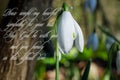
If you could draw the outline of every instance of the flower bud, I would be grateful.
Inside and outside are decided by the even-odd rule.
[[[98,41],[99,43],[98,38],[96,32],[93,32],[89,37],[87,43],[87,48],[88,48],[92,47],[93,51],[96,51],[98,47]]]
[[[97,4],[97,0],[86,0],[84,6],[85,9],[88,9],[88,7],[90,11],[93,12],[95,11]]]

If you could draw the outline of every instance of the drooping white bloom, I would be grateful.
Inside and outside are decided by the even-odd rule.
[[[117,71],[120,73],[120,49],[117,53],[116,62]]]
[[[64,11],[62,14],[60,19],[58,23],[58,31],[57,35],[58,39],[57,37],[59,45],[59,50],[60,48],[61,53],[68,53],[72,47],[75,41],[75,44],[79,51],[82,52],[83,50],[84,45],[84,41],[82,31],[80,27],[76,21],[74,19],[69,11]]]

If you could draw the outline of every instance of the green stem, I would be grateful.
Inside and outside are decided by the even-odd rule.
[[[57,39],[56,37],[56,57],[55,55],[56,59],[56,71],[55,80],[59,80],[59,52]],[[57,19],[56,19],[54,27],[55,27],[55,33],[57,36],[57,31],[58,25],[57,27],[58,21],[59,20],[61,13],[62,15],[62,11],[61,10],[58,14]]]
[[[56,71],[55,80],[59,80],[59,52],[57,38],[56,40]],[[57,25],[60,17],[63,11],[60,11],[58,14],[56,21],[54,27],[55,25],[55,34],[57,34],[57,30],[58,26]],[[69,10],[69,6],[65,3],[63,3],[63,7],[64,11],[68,11]]]
[[[70,9],[69,5],[68,5],[64,2],[62,7],[63,7],[64,12],[65,11],[69,11]]]
[[[54,80],[59,80],[59,59],[58,46],[58,42],[56,42],[56,78],[55,76],[56,79]]]
[[[114,40],[120,44],[120,41],[114,36],[104,28],[102,28],[102,27],[98,25],[98,27],[102,32],[108,36],[112,37]]]

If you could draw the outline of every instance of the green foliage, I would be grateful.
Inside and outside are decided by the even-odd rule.
[[[37,79],[38,80],[44,80],[45,76],[45,65],[40,59],[38,62],[37,60],[35,71],[35,75]]]
[[[112,58],[111,51],[109,53],[106,49],[106,45],[104,41],[103,42],[102,37],[97,36],[100,38],[99,45],[98,49],[95,51],[92,50],[92,48],[87,49],[85,45],[83,53],[80,53],[77,48],[73,47],[69,53],[65,55],[63,54],[62,53],[62,58],[60,62],[60,65],[61,63],[63,67],[64,66],[66,74],[66,80],[72,80],[70,79],[79,80],[80,78],[80,74],[81,74],[77,65],[77,62],[84,61],[88,60],[88,63],[84,72],[83,77],[82,75],[82,80],[87,80],[88,78],[91,62],[91,58],[92,60],[100,58],[98,59],[108,62],[110,64],[111,64]],[[77,0],[77,1],[70,1],[73,3],[71,3],[74,9],[72,10],[71,11],[72,14],[79,23],[86,23],[85,25],[87,25],[86,29],[84,29],[89,31],[87,32],[86,30],[87,35],[92,31],[91,29],[95,27],[101,31],[101,33],[103,33],[107,36],[109,36],[113,38],[116,42],[120,43],[120,41],[109,31],[107,30],[110,30],[104,27],[106,26],[100,25],[101,26],[96,26],[95,19],[95,15],[93,14],[89,14],[89,13],[84,14],[85,13],[82,10],[81,6],[78,4]],[[38,78],[38,80],[39,80],[40,76],[42,78],[44,77],[45,69],[47,64],[51,65],[55,65],[55,61],[54,57],[52,58],[47,58],[43,60],[38,61],[37,63],[36,74]],[[106,69],[104,76],[100,79],[102,80],[110,80],[111,73],[110,70]],[[56,35],[57,30],[56,28],[58,27],[55,27],[51,28],[55,30],[55,32],[50,35]],[[56,19],[55,25],[54,26],[58,25],[57,24],[57,20],[58,21],[60,17],[59,15]],[[68,6],[66,9],[66,5],[63,5],[64,8],[65,6],[65,10],[68,10]],[[59,4],[63,3],[61,2],[58,4],[53,6],[59,6],[57,5],[62,6]],[[58,15],[62,13],[62,11],[58,13]],[[78,1],[81,3],[80,4],[82,4],[82,1]],[[80,26],[83,27],[84,27],[84,25],[84,24]],[[108,66],[105,67],[108,68],[109,64]],[[57,40],[52,41],[54,42]],[[85,15],[83,17],[83,14]],[[54,46],[56,45],[54,44],[53,44]],[[83,21],[85,20],[86,22]],[[111,50],[113,49],[109,49]],[[44,74],[41,74],[42,73]],[[115,80],[115,77],[114,78]]]
[[[83,75],[81,79],[82,80],[88,80],[88,77],[90,69],[91,63],[91,58],[88,62]]]

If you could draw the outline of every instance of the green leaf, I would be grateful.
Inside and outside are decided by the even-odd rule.
[[[81,79],[82,80],[88,80],[88,77],[89,73],[92,60],[90,59],[88,62],[83,75]]]
[[[45,71],[46,67],[45,66],[42,62],[41,60],[40,60],[36,62],[35,75],[37,80],[43,80],[45,77]]]
[[[48,58],[41,60],[44,62],[42,63],[49,64],[55,64],[55,59],[53,58]]]
[[[113,43],[109,51],[108,57],[108,61],[109,65],[108,63],[110,74],[110,78],[113,80],[112,78],[114,78],[113,74],[112,73],[112,63],[113,59],[116,55],[116,51],[118,50],[118,45],[115,41],[115,43]]]
[[[83,53],[79,54],[79,59],[84,60],[90,60],[88,59],[92,58],[93,53],[92,48],[87,49],[85,46]]]

